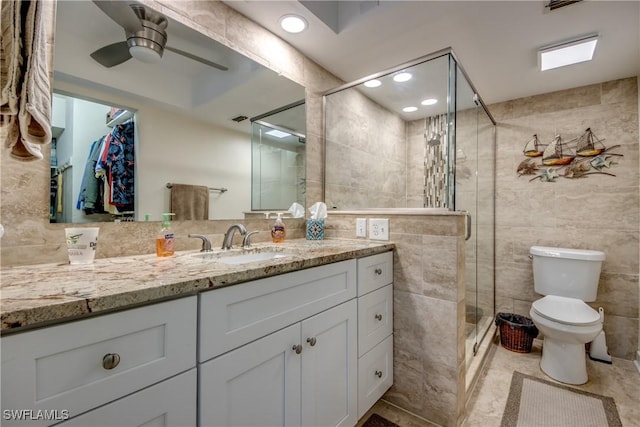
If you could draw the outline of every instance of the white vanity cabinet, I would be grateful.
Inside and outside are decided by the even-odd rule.
[[[349,260],[273,277],[201,294],[200,356],[202,361],[199,370],[200,422],[202,426],[276,426],[354,426],[357,421],[357,335],[356,260]]]
[[[2,337],[2,426],[50,425],[68,418],[69,425],[140,425],[152,420],[157,425],[187,425],[195,425],[196,401],[195,397],[196,383],[195,369],[196,363],[197,297],[193,296],[175,300]],[[181,400],[171,403],[171,393],[183,394],[180,399],[190,396],[188,407],[182,408]],[[158,411],[158,404],[165,405]],[[99,407],[95,412],[88,412]]]
[[[358,418],[362,417],[391,386],[393,381],[393,252],[388,252],[358,259],[358,411]]]

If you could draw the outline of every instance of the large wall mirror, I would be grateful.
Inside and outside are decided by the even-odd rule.
[[[210,187],[209,219],[238,219],[252,209],[252,179],[259,171],[252,171],[252,119],[294,105],[301,105],[304,117],[304,87],[166,16],[167,43],[162,57],[154,63],[144,62],[146,52],[128,59],[131,51],[124,46],[126,20],[118,23],[91,1],[57,1],[54,58],[54,96],[53,123],[55,140],[53,145],[50,218],[55,222],[87,222],[124,220],[160,220],[162,212],[169,212],[171,191],[167,184],[179,183]],[[84,177],[91,175],[91,147],[114,130],[131,138],[132,156],[125,159],[125,164],[133,162],[134,179],[126,184],[132,186],[131,203],[121,203],[116,213],[107,209],[93,211],[80,203]],[[285,159],[293,149],[298,163],[294,174],[286,174],[296,184],[284,183],[279,188],[291,188],[292,194],[283,197],[278,206],[269,205],[269,209],[287,209],[293,201],[303,204],[304,167],[299,167],[304,156],[304,145],[297,136],[295,144],[270,144],[270,149],[288,151],[270,157]],[[295,124],[288,122],[290,115],[282,114],[268,117],[273,128],[291,129],[304,136],[304,120],[297,114]],[[165,26],[158,14],[146,7],[137,11],[138,17]],[[115,197],[108,193],[103,200]],[[94,51],[100,61],[92,58]],[[262,169],[273,170],[263,164]]]

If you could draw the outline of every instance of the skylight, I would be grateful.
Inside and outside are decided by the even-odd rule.
[[[588,61],[592,60],[598,39],[598,34],[594,35],[540,49],[539,52],[539,60],[540,70],[544,71],[556,68]]]

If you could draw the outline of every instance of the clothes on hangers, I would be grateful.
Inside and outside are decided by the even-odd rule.
[[[81,188],[76,207],[85,211],[85,214],[106,213],[114,214],[119,212],[133,210],[135,191],[134,181],[135,151],[134,143],[135,137],[135,123],[131,120],[113,128],[108,134],[93,142],[85,167]]]

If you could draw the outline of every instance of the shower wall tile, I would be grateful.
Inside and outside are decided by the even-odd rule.
[[[392,403],[440,425],[457,425],[457,420],[461,417],[466,399],[464,370],[465,364],[465,304],[464,267],[465,263],[464,242],[464,216],[454,213],[415,215],[397,215],[389,212],[377,213],[342,214],[338,212],[331,212],[327,221],[327,237],[354,237],[356,217],[386,217],[390,219],[390,237],[396,246],[394,257],[394,385],[385,395],[385,399]]]
[[[368,207],[370,200],[376,200],[377,207],[406,207],[406,198],[407,192],[406,165],[407,147],[405,122],[398,116],[383,108],[355,90],[346,90],[332,94],[326,98],[326,190],[326,204],[341,209],[355,209]]]
[[[396,244],[396,255],[394,258],[394,289],[404,291],[422,296],[424,286],[422,282],[423,274],[423,268],[425,257],[423,246],[423,240],[422,236],[410,234],[399,234],[392,231],[390,235],[391,240]]]
[[[457,302],[459,297],[458,284],[458,266],[457,261],[458,257],[457,236],[439,236],[425,235],[423,238],[423,253],[424,259],[429,261],[424,268],[423,287],[424,295],[444,300]]]

